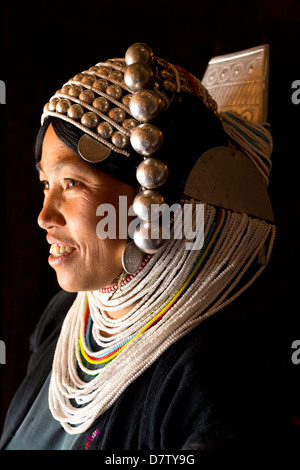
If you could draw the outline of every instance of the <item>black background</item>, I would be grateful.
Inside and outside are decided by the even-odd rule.
[[[300,78],[300,1],[244,1],[154,0],[102,1],[84,2],[75,0],[71,2],[1,2],[0,79],[6,82],[6,105],[0,106],[1,198],[1,253],[2,285],[0,328],[0,339],[6,342],[6,365],[0,365],[0,419],[2,424],[9,402],[25,373],[28,356],[28,338],[46,304],[58,289],[55,274],[47,264],[48,248],[45,241],[45,234],[37,227],[36,220],[42,200],[37,182],[32,149],[43,106],[52,94],[72,76],[97,62],[113,57],[123,57],[128,46],[135,42],[147,42],[156,55],[181,65],[195,75],[201,78],[211,57],[269,43],[271,48],[270,66],[269,119],[274,140],[273,165],[269,188],[278,229],[275,247],[270,264],[259,280],[236,303],[235,308],[238,312],[240,327],[262,352],[267,363],[274,371],[288,411],[291,416],[300,418],[298,377],[300,372],[300,365],[294,365],[291,360],[291,343],[300,338],[299,318],[299,247],[299,163],[300,107],[291,103],[292,82]]]

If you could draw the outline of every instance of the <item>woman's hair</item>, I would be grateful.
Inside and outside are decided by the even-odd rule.
[[[154,156],[162,161],[169,167],[169,177],[162,189],[167,203],[177,202],[181,197],[188,175],[199,157],[210,148],[221,145],[227,145],[228,140],[218,117],[205,107],[202,101],[195,96],[179,94],[173,101],[167,110],[156,119],[155,123],[163,131],[164,141],[160,150]],[[100,163],[92,163],[93,166],[138,189],[139,185],[136,179],[136,168],[143,159],[132,148],[129,157],[118,154],[112,150],[108,158]],[[59,139],[64,143],[75,153],[79,155],[78,148],[78,143],[84,132],[72,124],[61,119],[49,116],[45,120],[38,133],[35,144],[35,156],[37,163],[41,158],[43,139],[49,125],[52,124],[54,130]]]

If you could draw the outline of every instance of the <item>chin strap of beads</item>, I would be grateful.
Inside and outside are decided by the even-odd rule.
[[[176,93],[183,92],[197,95],[211,111],[217,114],[217,106],[200,82],[180,67],[175,66],[162,59],[154,57],[150,47],[142,43],[136,43],[128,48],[124,59],[110,59],[105,62],[100,62],[86,71],[79,73],[62,86],[44,107],[42,118],[42,124],[46,116],[54,116],[69,122],[84,131],[85,135],[96,140],[101,151],[97,152],[90,139],[85,147],[80,148],[79,152],[86,161],[94,163],[101,161],[108,157],[111,150],[124,156],[130,157],[130,146],[144,158],[137,170],[137,179],[142,189],[135,199],[133,206],[134,211],[141,222],[133,237],[136,246],[144,252],[151,254],[159,250],[164,244],[159,223],[150,224],[158,220],[160,212],[151,210],[154,206],[160,208],[164,202],[164,198],[155,190],[166,182],[168,175],[168,167],[153,156],[163,144],[163,133],[152,122],[163,110],[167,109]]]

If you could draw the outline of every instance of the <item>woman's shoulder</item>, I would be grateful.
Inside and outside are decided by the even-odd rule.
[[[30,338],[30,348],[32,352],[35,352],[39,347],[42,344],[50,338],[57,335],[61,328],[61,326],[68,311],[75,299],[77,294],[60,290],[50,301],[41,316]]]

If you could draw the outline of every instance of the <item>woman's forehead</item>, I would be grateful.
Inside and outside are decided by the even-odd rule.
[[[77,168],[83,171],[87,172],[92,171],[92,168],[85,162],[75,153],[60,140],[56,134],[51,124],[50,124],[45,134],[43,142],[42,149],[41,159],[37,166],[38,170],[44,172],[48,169],[57,171],[66,166],[67,165],[70,167]]]

